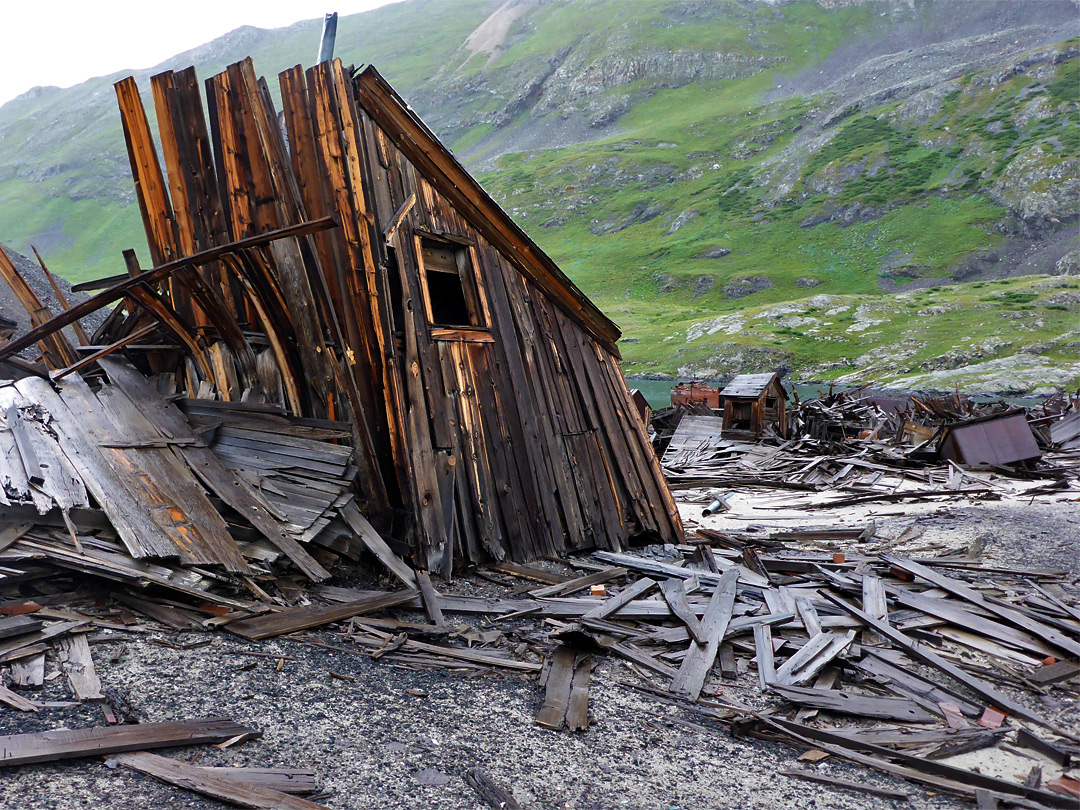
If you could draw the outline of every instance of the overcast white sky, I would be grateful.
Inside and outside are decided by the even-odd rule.
[[[243,25],[270,28],[282,27],[303,19],[321,19],[325,13],[337,11],[342,16],[386,5],[393,0],[186,0],[181,3],[163,3],[150,0],[0,0],[0,32],[4,34],[0,52],[0,105],[37,85],[71,86],[92,77],[127,69],[149,68],[178,53],[202,44]]]

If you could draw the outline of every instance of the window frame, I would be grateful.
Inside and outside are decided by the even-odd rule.
[[[434,233],[414,228],[413,238],[425,318],[431,338],[439,340],[461,340],[475,342],[490,342],[491,320],[486,293],[479,270],[480,265],[475,241],[466,237],[445,233]],[[458,277],[462,287],[463,297],[471,319],[475,318],[480,324],[449,324],[436,321],[434,317],[428,282],[428,271],[423,258],[425,240],[449,246],[454,251],[457,262]],[[475,302],[475,313],[469,301],[471,291]]]

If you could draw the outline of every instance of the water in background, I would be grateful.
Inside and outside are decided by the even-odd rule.
[[[670,391],[681,381],[656,380],[628,378],[629,387],[641,390],[646,399],[654,410],[670,407]],[[978,402],[1003,400],[1011,404],[1021,406],[1031,406],[1040,404],[1046,397],[1040,397],[975,395],[971,398]],[[817,398],[819,391],[827,392],[830,388],[827,384],[796,385],[795,390],[802,401]],[[711,380],[698,380],[712,387],[723,387],[719,381]]]

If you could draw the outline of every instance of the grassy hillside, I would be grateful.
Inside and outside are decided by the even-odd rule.
[[[452,0],[414,0],[341,20],[337,52],[346,62],[374,62],[531,234],[624,329],[622,348],[630,374],[709,376],[779,367],[818,377],[999,388],[1080,385],[1077,357],[1080,310],[1072,280],[1045,276],[1080,271],[1076,217],[1080,202],[1080,27],[1075,0],[935,0],[832,4],[743,0]],[[0,108],[0,237],[19,248],[34,240],[54,267],[73,281],[115,272],[121,248],[143,245],[109,76],[71,89],[39,90]],[[318,21],[270,32],[246,28],[136,76],[145,91],[150,73],[195,63],[203,77],[250,53],[264,75],[310,58],[318,39]],[[953,367],[976,364],[966,376]]]

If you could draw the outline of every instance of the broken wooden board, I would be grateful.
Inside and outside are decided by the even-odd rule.
[[[101,682],[96,672],[89,644],[84,632],[59,638],[56,643],[57,651],[62,670],[67,677],[75,697],[79,700],[104,700]]]
[[[569,644],[561,644],[550,657],[550,666],[547,671],[544,701],[534,720],[537,724],[555,731],[565,726],[574,731],[586,730],[588,726],[588,696],[591,674],[594,664],[593,656]]]
[[[790,702],[802,706],[806,706],[841,713],[903,722],[928,723],[938,721],[937,717],[921,708],[911,700],[901,698],[875,697],[854,694],[833,689],[820,689],[778,684],[772,684],[771,689]]]
[[[672,613],[685,624],[690,635],[698,645],[706,645],[707,637],[696,615],[690,608],[686,598],[686,594],[683,584],[684,580],[672,579],[667,579],[660,582],[660,590]]]
[[[123,766],[193,792],[226,802],[255,810],[328,810],[323,806],[305,799],[261,786],[229,774],[195,766],[176,760],[144,752],[117,755],[115,760]]]
[[[77,729],[72,730],[64,729],[0,737],[0,768],[18,765],[165,747],[224,742],[238,736],[258,736],[261,732],[227,719],[209,718],[178,721]]]
[[[371,612],[407,603],[420,596],[418,590],[402,590],[383,594],[340,605],[327,607],[314,606],[293,608],[235,621],[225,625],[226,630],[252,640],[258,640],[332,623]]]
[[[740,572],[736,567],[726,571],[721,577],[718,585],[711,598],[701,623],[707,642],[704,647],[692,642],[683,660],[678,673],[671,683],[670,692],[695,702],[699,697],[707,675],[714,662],[731,618]]]

